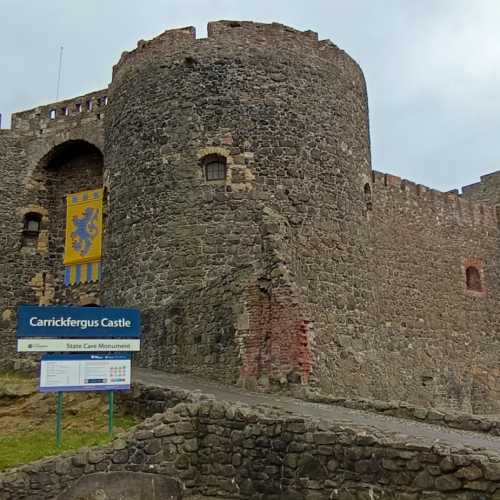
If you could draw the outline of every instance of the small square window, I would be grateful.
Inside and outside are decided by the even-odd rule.
[[[217,161],[211,162],[206,165],[206,178],[208,181],[217,180],[224,180],[226,176],[226,167],[224,163]]]

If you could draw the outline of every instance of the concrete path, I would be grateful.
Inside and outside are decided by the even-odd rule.
[[[238,402],[250,405],[265,405],[291,412],[306,417],[311,417],[361,430],[369,429],[382,434],[397,437],[400,442],[411,442],[416,441],[427,444],[439,444],[451,446],[455,448],[467,448],[500,454],[500,438],[483,433],[450,429],[445,427],[357,410],[350,409],[339,406],[307,402],[289,397],[273,394],[255,393],[240,388],[202,379],[187,375],[165,373],[161,371],[141,368],[134,368],[134,381],[148,385],[196,391],[209,395],[213,395],[216,399],[229,402]]]

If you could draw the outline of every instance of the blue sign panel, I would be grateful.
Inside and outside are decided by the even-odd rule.
[[[41,359],[40,392],[88,391],[130,390],[131,376],[131,354],[113,354],[107,355],[97,354],[46,355]]]
[[[140,334],[140,313],[138,309],[125,308],[103,307],[55,306],[40,306],[22,305],[17,308],[17,337],[51,337],[74,338],[82,337],[91,338],[104,338],[108,337],[123,338],[138,338]]]

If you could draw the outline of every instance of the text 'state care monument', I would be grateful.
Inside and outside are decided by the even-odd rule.
[[[110,88],[12,115],[12,129],[0,131],[0,368],[17,366],[27,360],[18,358],[15,345],[16,305],[23,303],[127,306],[141,308],[143,320],[143,349],[135,359],[140,365],[170,371],[191,373],[249,387],[306,384],[334,394],[400,400],[482,414],[500,412],[499,220],[495,204],[500,202],[500,172],[483,176],[480,183],[447,194],[371,169],[367,95],[363,73],[354,60],[328,40],[278,24],[222,21],[210,23],[206,39],[196,39],[194,28],[172,29],[124,54],[114,68]],[[67,207],[94,197],[103,211],[102,256],[73,268],[63,257]],[[80,251],[96,233],[90,210],[80,220],[74,249]]]

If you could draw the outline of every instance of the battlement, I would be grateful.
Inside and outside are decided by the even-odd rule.
[[[121,65],[144,60],[158,54],[171,54],[184,49],[205,44],[229,43],[244,46],[267,46],[275,48],[281,48],[286,47],[301,50],[316,50],[319,57],[336,57],[340,53],[347,55],[328,39],[319,41],[316,31],[301,31],[279,23],[262,23],[247,21],[220,20],[208,23],[207,28],[207,38],[196,39],[196,30],[192,26],[168,30],[148,41],[140,40],[135,50],[123,52],[119,61],[113,70],[113,74]]]
[[[39,135],[49,132],[52,129],[69,126],[71,122],[92,121],[103,120],[105,109],[108,104],[108,89],[107,88],[76,97],[51,103],[28,110],[12,114],[12,121],[11,130],[18,132],[32,132]]]
[[[467,199],[492,205],[500,205],[500,171],[496,171],[491,173],[481,176],[479,182],[462,187],[462,196]]]
[[[377,194],[385,191],[396,200],[396,210],[398,201],[401,207],[413,210],[420,209],[439,211],[453,219],[455,223],[466,225],[497,225],[497,215],[495,207],[491,205],[463,198],[456,191],[448,192],[442,192],[397,176],[376,171],[372,171],[372,176],[374,197],[373,204],[377,206]]]
[[[209,38],[217,39],[224,38],[243,40],[251,38],[272,40],[276,39],[292,41],[299,41],[301,45],[308,44],[313,44],[318,42],[318,34],[312,30],[301,31],[279,23],[261,23],[248,21],[221,20],[208,23],[207,30]]]
[[[480,181],[475,183],[470,184],[462,187],[462,193],[465,194],[470,193],[475,191],[486,184],[492,181],[500,182],[500,170],[484,175],[480,176]]]

